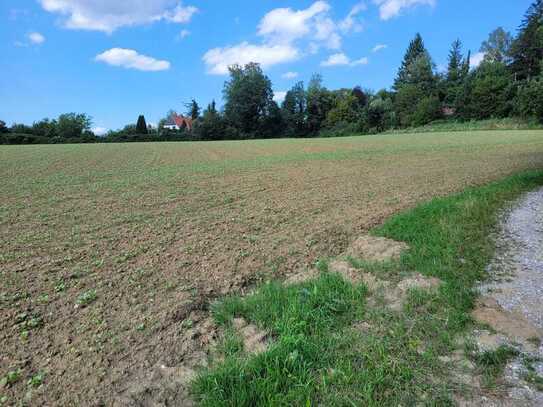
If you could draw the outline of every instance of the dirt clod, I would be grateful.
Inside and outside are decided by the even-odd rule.
[[[345,256],[352,257],[365,261],[372,262],[382,262],[398,260],[403,252],[408,249],[408,245],[405,243],[396,241],[381,237],[376,237],[368,235],[364,235],[355,240],[345,253]]]
[[[252,354],[258,354],[267,351],[269,336],[268,332],[260,330],[257,326],[248,323],[242,318],[237,318],[233,320],[234,328],[239,332],[242,337],[244,345],[244,349],[247,353]]]

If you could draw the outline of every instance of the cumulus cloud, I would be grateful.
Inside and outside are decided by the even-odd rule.
[[[208,73],[218,75],[224,75],[228,73],[228,67],[235,64],[244,65],[251,62],[259,63],[264,68],[266,68],[281,63],[292,61],[299,57],[299,53],[297,49],[288,44],[280,45],[282,44],[270,45],[265,44],[259,45],[254,45],[246,42],[237,45],[211,49],[204,55],[203,59],[208,68]]]
[[[41,33],[37,32],[32,32],[27,35],[28,40],[33,44],[39,45],[45,42],[46,40],[44,36]]]
[[[298,77],[299,76],[298,72],[292,72],[291,71],[284,73],[281,77],[284,79],[293,79]]]
[[[381,20],[388,20],[395,17],[399,16],[403,10],[413,7],[421,5],[435,6],[437,0],[373,0],[374,4],[375,4],[379,7],[380,15]]]
[[[139,54],[136,50],[118,48],[114,48],[100,54],[95,57],[96,61],[105,63],[113,66],[144,71],[162,71],[170,69],[170,62],[163,60],[158,60],[154,58]]]
[[[176,23],[188,23],[198,10],[195,6],[185,6],[178,0],[55,0],[38,0],[46,11],[64,16],[63,25],[68,28],[73,29],[92,30],[110,33],[121,27],[154,23],[161,20]]]
[[[262,19],[258,27],[258,35],[265,36],[272,42],[283,42],[290,43],[297,39],[304,37],[310,34],[316,23],[316,17],[321,16],[329,11],[331,7],[326,1],[317,1],[308,8],[304,10],[293,10],[290,8],[277,8],[267,13]]]
[[[477,68],[483,61],[485,57],[485,53],[484,52],[480,52],[471,56],[470,63],[470,67],[473,68]]]
[[[389,47],[388,46],[384,44],[377,44],[372,50],[373,53],[375,53],[385,49]]]
[[[360,2],[353,7],[350,12],[345,19],[342,20],[339,24],[340,29],[345,33],[352,31],[359,32],[362,30],[362,25],[355,19],[361,12],[366,10],[368,8],[364,2]]]
[[[263,41],[258,44],[243,42],[239,44],[211,49],[202,57],[207,67],[207,72],[211,74],[223,75],[228,73],[228,66],[235,64],[245,64],[249,62],[258,62],[265,68],[282,63],[290,62],[310,53],[316,53],[323,47],[331,50],[340,51],[342,43],[342,34],[355,30],[357,26],[356,17],[365,7],[360,3],[356,4],[346,18],[338,23],[330,17],[331,6],[328,2],[320,0],[315,2],[306,9],[296,10],[289,8],[275,8],[264,15],[257,27],[257,34]]]
[[[283,102],[286,96],[287,92],[285,91],[275,91],[273,100],[278,104]]]
[[[329,56],[327,60],[321,62],[321,66],[325,67],[342,66],[353,66],[366,65],[369,63],[369,59],[365,57],[352,61],[346,54],[342,53],[337,53]]]

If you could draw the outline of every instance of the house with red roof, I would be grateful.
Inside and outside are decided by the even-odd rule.
[[[170,130],[176,130],[185,129],[192,132],[193,126],[193,121],[191,118],[180,115],[176,113],[172,113],[168,118],[164,124],[163,127]]]

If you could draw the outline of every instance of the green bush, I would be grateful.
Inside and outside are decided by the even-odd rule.
[[[538,78],[527,81],[519,87],[516,99],[515,100],[515,113],[524,118],[536,118],[543,123],[543,76],[538,77]]]
[[[422,126],[439,119],[442,117],[441,104],[438,98],[434,96],[423,98],[417,105],[414,114],[413,112],[411,123],[415,126]]]

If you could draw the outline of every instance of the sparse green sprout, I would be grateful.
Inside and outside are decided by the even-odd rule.
[[[41,294],[38,298],[38,302],[44,304],[49,302],[49,295],[47,294]]]
[[[0,396],[0,406],[5,405],[7,404],[8,398],[7,396]]]
[[[184,329],[189,329],[193,327],[193,321],[190,319],[186,319],[181,323],[181,327]]]
[[[136,329],[138,330],[136,331],[140,331],[140,332],[145,330],[145,324],[143,323],[141,324],[139,324]]]
[[[39,314],[35,314],[31,316],[26,313],[20,313],[16,318],[16,323],[22,332],[28,331],[34,329],[41,327],[43,324],[43,319]]]
[[[86,291],[81,294],[80,294],[76,302],[79,306],[85,307],[96,301],[97,297],[97,293],[95,289],[94,289]]]
[[[39,372],[33,376],[28,380],[27,385],[32,387],[36,388],[42,385],[45,377],[45,373],[41,372]]]
[[[65,282],[61,281],[57,283],[54,288],[56,293],[64,292],[66,288]]]
[[[18,369],[13,371],[9,371],[1,380],[0,378],[0,387],[8,386],[12,385],[16,383],[21,379],[22,375],[22,369]]]

